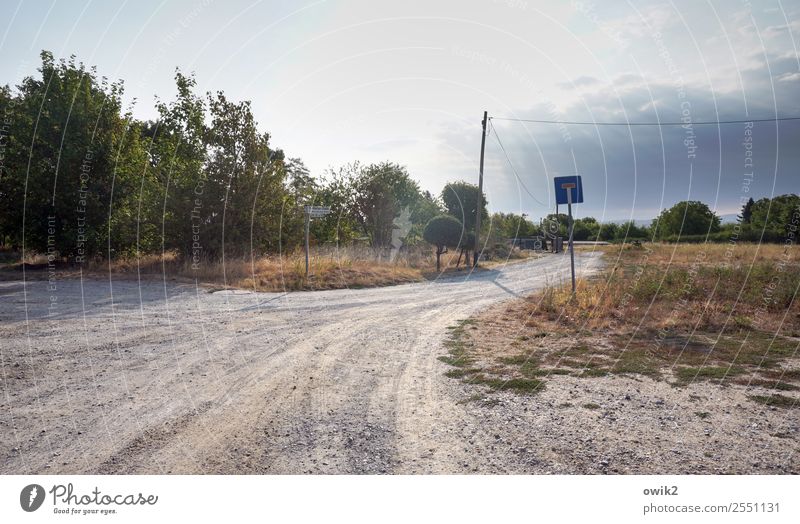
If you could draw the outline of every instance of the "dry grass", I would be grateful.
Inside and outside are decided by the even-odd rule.
[[[391,256],[387,251],[358,246],[344,248],[322,247],[312,248],[309,276],[305,276],[305,257],[302,250],[281,256],[243,257],[228,257],[223,261],[202,260],[196,264],[172,252],[111,260],[91,260],[80,268],[59,263],[57,269],[59,278],[76,277],[81,269],[85,275],[105,276],[112,275],[118,278],[154,278],[197,283],[215,288],[234,288],[265,292],[373,287],[400,284],[435,278],[442,274],[464,270],[465,262],[461,260],[457,269],[458,252],[451,252],[442,256],[442,273],[436,272],[433,250],[423,246]],[[47,257],[34,255],[26,256],[26,278],[44,278],[47,274]],[[8,255],[5,259],[5,278],[19,278],[20,257]],[[527,256],[515,250],[512,256],[521,260]],[[497,261],[480,264],[485,268],[495,265]]]
[[[463,380],[495,378],[540,378],[560,374],[589,377],[611,374],[645,375],[681,386],[698,381],[746,385],[770,393],[800,390],[800,304],[794,295],[800,287],[800,247],[744,245],[658,245],[633,246],[610,246],[603,248],[608,266],[599,278],[580,281],[574,298],[566,286],[551,287],[524,300],[508,302],[470,320],[469,328],[453,331],[457,340],[449,345],[460,350]]]

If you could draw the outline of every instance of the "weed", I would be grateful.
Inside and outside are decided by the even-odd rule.
[[[747,397],[751,400],[768,406],[773,406],[787,408],[794,408],[798,407],[798,399],[779,394],[774,394],[772,395],[751,395]]]

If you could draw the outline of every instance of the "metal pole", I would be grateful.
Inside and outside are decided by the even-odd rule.
[[[568,238],[570,254],[571,271],[572,283],[572,292],[574,296],[576,289],[575,272],[574,261],[573,238],[573,221],[571,209],[572,200],[571,197],[571,188],[567,188],[568,211],[569,219],[569,236]]]
[[[479,179],[477,201],[477,205],[476,206],[477,212],[475,224],[475,243],[473,253],[473,266],[478,267],[478,259],[480,248],[480,236],[483,193],[482,189],[483,187],[484,158],[487,119],[488,119],[487,111],[484,111],[482,123],[482,133],[480,159],[479,172]]]
[[[558,253],[557,237],[561,236],[560,235],[560,221],[558,211],[558,203],[556,203],[555,216],[555,223],[556,227],[554,235],[553,244],[554,247],[553,250],[554,253]]]
[[[308,278],[309,270],[309,240],[310,218],[310,212],[306,212],[305,215],[305,277]]]

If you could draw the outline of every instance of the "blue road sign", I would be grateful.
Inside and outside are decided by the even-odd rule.
[[[581,176],[563,176],[563,177],[554,177],[556,202],[558,204],[567,204],[568,200],[567,191],[571,191],[572,204],[583,203],[583,193],[582,189]]]

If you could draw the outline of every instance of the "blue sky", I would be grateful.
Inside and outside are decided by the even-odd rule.
[[[447,180],[477,181],[481,112],[495,116],[487,143],[485,187],[493,210],[524,212],[538,218],[552,209],[552,176],[579,173],[583,177],[586,200],[576,212],[605,220],[648,219],[680,199],[704,200],[723,215],[737,211],[741,199],[800,191],[800,122],[754,124],[747,150],[745,125],[694,127],[695,157],[687,157],[687,129],[544,125],[504,121],[500,117],[626,122],[763,118],[800,115],[800,1],[538,2],[531,0],[441,1],[241,1],[17,2],[3,1],[4,22],[0,22],[0,83],[16,84],[24,75],[36,74],[39,52],[46,48],[59,57],[75,56],[111,79],[123,79],[136,117],[154,118],[154,96],[171,99],[175,67],[195,73],[200,91],[223,90],[233,99],[249,99],[262,128],[273,135],[273,145],[303,159],[315,174],[350,161],[392,161],[405,165],[424,188],[438,193]],[[752,150],[752,170],[744,161]]]

